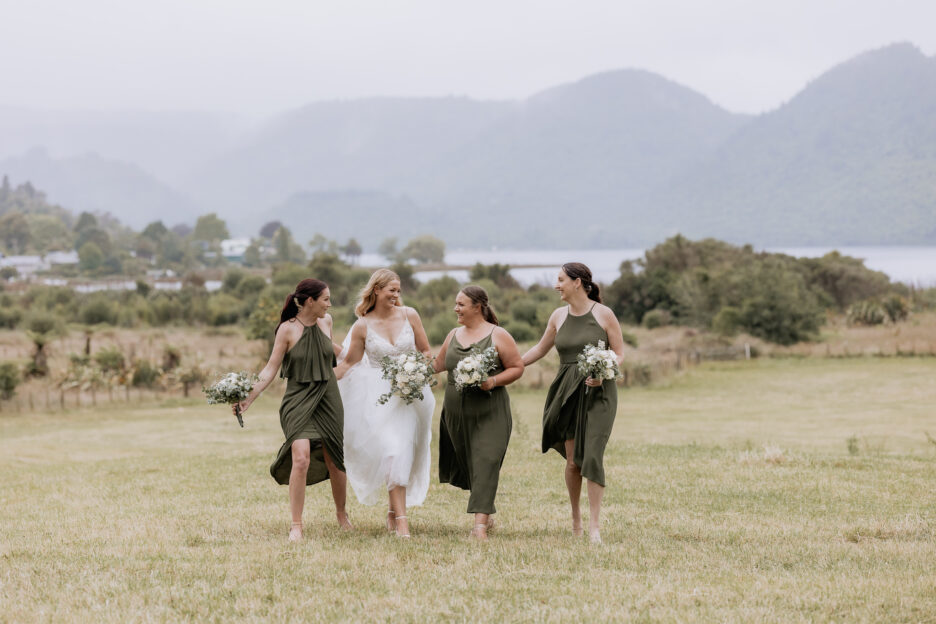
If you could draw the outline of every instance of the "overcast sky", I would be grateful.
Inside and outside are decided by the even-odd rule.
[[[0,0],[0,105],[36,108],[218,110],[267,114],[315,101],[373,96],[430,96],[463,95],[479,99],[514,99],[597,72],[621,68],[645,68],[697,90],[730,111],[756,113],[777,107],[826,69],[861,52],[899,41],[913,42],[928,56],[936,55],[936,0],[270,0],[251,2],[235,0]]]

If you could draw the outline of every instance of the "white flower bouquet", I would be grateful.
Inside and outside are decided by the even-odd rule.
[[[607,349],[604,341],[599,340],[597,345],[587,344],[577,358],[577,366],[580,373],[595,380],[611,380],[623,378],[617,363],[617,355],[613,350]]]
[[[498,354],[496,348],[492,346],[482,350],[477,347],[473,347],[466,356],[459,361],[453,373],[456,389],[462,393],[469,388],[478,387],[489,378],[489,372],[496,367]]]
[[[235,413],[240,427],[244,426],[240,410],[239,403],[247,398],[258,378],[257,376],[242,372],[238,373],[232,372],[224,375],[209,387],[203,388],[208,404],[231,404],[236,406]]]
[[[424,400],[424,389],[427,385],[431,387],[437,384],[432,366],[428,358],[420,352],[412,351],[395,356],[385,356],[381,361],[382,378],[388,380],[391,386],[390,392],[381,395],[376,402],[380,405],[386,404],[393,396],[399,397],[408,405],[417,400]]]

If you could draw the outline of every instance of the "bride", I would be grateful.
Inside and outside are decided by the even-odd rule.
[[[423,504],[429,483],[431,423],[435,400],[430,390],[425,387],[423,400],[407,404],[396,396],[384,405],[377,405],[378,396],[389,391],[389,382],[381,377],[380,361],[385,356],[417,351],[430,356],[428,339],[417,311],[401,305],[399,275],[387,269],[378,269],[361,292],[354,313],[359,317],[344,342],[336,373],[344,406],[344,449],[348,480],[360,502],[369,505],[379,503],[381,490],[389,492],[388,530],[400,537],[410,537],[405,507]]]

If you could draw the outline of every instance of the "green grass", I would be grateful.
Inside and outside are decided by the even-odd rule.
[[[545,391],[514,392],[515,426],[498,494],[499,528],[486,545],[469,542],[465,492],[433,483],[425,506],[411,510],[412,541],[388,538],[382,527],[384,508],[349,504],[355,533],[338,532],[327,485],[308,488],[305,542],[288,544],[287,492],[268,476],[267,467],[281,441],[274,397],[260,401],[249,413],[244,431],[223,408],[182,401],[127,410],[122,407],[48,415],[0,415],[0,621],[303,621],[326,620],[412,621],[457,620],[562,621],[648,620],[761,621],[936,621],[936,447],[925,434],[936,435],[936,361],[927,359],[779,360],[702,366],[663,385],[622,391],[615,431],[606,456],[607,478],[602,547],[571,537],[560,456],[539,454],[539,420]]]

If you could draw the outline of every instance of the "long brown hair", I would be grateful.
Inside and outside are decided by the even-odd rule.
[[[296,317],[299,311],[299,306],[304,304],[309,299],[317,301],[326,288],[328,288],[327,284],[320,280],[310,278],[302,280],[296,287],[295,290],[286,297],[281,314],[281,319],[274,332],[278,331],[279,326],[283,323],[291,319]]]
[[[489,303],[487,292],[482,287],[475,285],[469,285],[462,288],[460,292],[470,299],[474,304],[480,304],[482,316],[484,320],[495,325],[499,325],[497,317]]]
[[[597,302],[601,303],[600,289],[598,285],[592,281],[592,274],[589,268],[585,264],[576,262],[562,264],[562,269],[571,280],[581,279],[582,286],[587,294],[588,298]]]
[[[400,281],[399,275],[390,269],[383,268],[375,271],[371,276],[367,284],[359,293],[359,298],[354,310],[356,316],[360,318],[364,316],[375,308],[377,299],[376,291],[385,287],[391,282],[395,280]],[[401,297],[397,297],[396,306],[402,306],[402,302]]]

